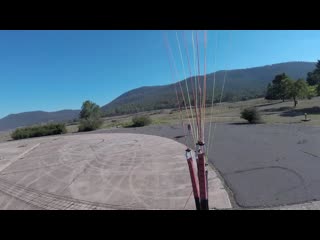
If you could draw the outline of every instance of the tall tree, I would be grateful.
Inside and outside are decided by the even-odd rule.
[[[270,100],[275,99],[274,88],[272,84],[270,82],[267,87],[266,96],[265,98]]]
[[[319,73],[320,71],[320,60],[317,61],[319,62],[317,62],[315,71]]]
[[[102,122],[101,117],[101,112],[100,107],[96,104],[90,101],[85,101],[82,106],[80,114],[80,122],[79,131],[89,131],[97,129],[101,126]]]
[[[280,97],[280,98],[284,103],[285,99],[291,98],[290,97],[290,86],[292,85],[290,85],[292,81],[289,77],[282,79],[278,85],[278,93]]]
[[[308,99],[312,99],[314,97],[318,95],[317,92],[317,86],[312,86],[308,85],[308,92],[307,97]]]
[[[303,79],[299,79],[296,81],[289,80],[288,85],[288,96],[292,98],[294,102],[294,106],[295,108],[298,103],[298,99],[307,97],[308,95],[308,84]]]
[[[276,75],[274,79],[272,80],[272,84],[270,83],[267,88],[266,100],[267,99],[280,99],[283,101],[288,98],[288,91],[290,80],[290,79],[285,73],[281,73],[283,74]]]
[[[315,70],[313,72],[309,72],[307,75],[307,81],[309,85],[313,86],[319,84],[320,84],[320,60],[317,61],[319,62],[317,62]]]
[[[281,73],[283,74],[279,74],[275,76],[274,80],[272,80],[272,83],[276,85],[276,84],[280,84],[282,80],[289,78],[285,73]]]

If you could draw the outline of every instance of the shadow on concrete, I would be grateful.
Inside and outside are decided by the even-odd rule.
[[[184,137],[188,137],[184,135],[178,135],[180,136],[175,136],[174,139],[179,139]]]

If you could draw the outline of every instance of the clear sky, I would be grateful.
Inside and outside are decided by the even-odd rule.
[[[126,91],[143,86],[161,85],[173,82],[164,38],[163,31],[131,31],[0,31],[0,118],[9,114],[35,110],[52,111],[67,109],[79,109],[83,101],[89,99],[102,106]],[[320,31],[239,31],[208,31],[207,40],[207,73],[220,70],[252,67],[290,61],[317,61],[320,57]],[[177,67],[179,81],[184,78],[176,37],[176,31],[166,31]],[[204,42],[203,32],[199,31],[199,41],[201,74],[203,74],[203,52]],[[182,31],[178,31],[184,62],[189,77],[183,42]],[[191,31],[186,31],[187,46],[192,54]]]

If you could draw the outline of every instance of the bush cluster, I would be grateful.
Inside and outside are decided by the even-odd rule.
[[[132,118],[133,126],[134,127],[140,127],[145,126],[151,124],[151,122],[152,122],[150,117],[148,116],[135,116]]]
[[[259,123],[261,122],[261,118],[260,114],[257,110],[256,108],[248,108],[244,109],[241,113],[241,118],[245,119],[246,120],[250,123],[252,124]]]
[[[16,129],[11,135],[11,137],[15,140],[29,138],[45,136],[53,135],[62,134],[67,132],[65,125],[66,124],[62,124],[58,123],[60,124],[51,124],[35,126],[30,127],[20,128]]]

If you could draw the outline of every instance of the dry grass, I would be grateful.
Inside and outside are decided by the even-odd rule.
[[[263,98],[237,102],[233,103],[223,103],[215,105],[213,108],[209,107],[206,108],[206,122],[231,123],[240,122],[244,122],[246,121],[240,118],[240,113],[244,108],[253,107],[257,107],[261,114],[263,120],[265,124],[292,123],[299,123],[307,125],[320,125],[320,113],[311,111],[309,110],[320,108],[320,97],[317,97],[310,100],[300,100],[297,107],[293,110],[293,102],[291,101],[282,102],[277,100],[273,101],[263,99]],[[184,122],[187,123],[192,122],[191,114],[189,110],[184,110],[181,112],[170,109],[164,110],[153,111],[146,113],[152,118],[152,125],[159,124],[173,124],[181,122],[181,113]],[[118,127],[122,127],[130,123],[133,115],[126,115],[117,117],[105,118],[103,128]],[[307,117],[312,119],[308,122],[301,122],[304,117],[304,110],[305,110],[310,112]]]
[[[6,131],[8,132],[0,132],[0,144],[1,142],[5,142],[11,140],[12,140],[11,135],[10,137],[11,131]]]
[[[68,125],[67,127],[66,125],[67,133],[73,133],[78,132],[79,128],[79,125]]]
[[[286,124],[297,123],[307,125],[313,125],[320,126],[320,97],[317,97],[310,100],[300,100],[296,108],[293,108],[293,101],[288,101],[284,102],[278,101],[270,101],[262,98],[232,103],[224,103],[216,105],[212,108],[210,107],[206,108],[206,122],[230,123],[243,122],[246,121],[240,118],[240,113],[244,108],[251,107],[257,107],[261,114],[263,120],[265,124]],[[163,124],[179,124],[181,121],[181,113],[184,122],[187,123],[192,122],[190,111],[185,110],[181,112],[170,109],[163,110],[159,110],[142,113],[147,114],[152,118],[152,125]],[[104,118],[104,122],[101,128],[120,128],[128,126],[132,124],[132,118],[133,114],[127,115]],[[0,132],[0,142],[11,140],[10,132]],[[78,125],[69,125],[67,128],[68,133],[73,133],[78,131]],[[308,117],[312,120],[308,122],[303,122],[304,116],[304,112],[308,112]]]

